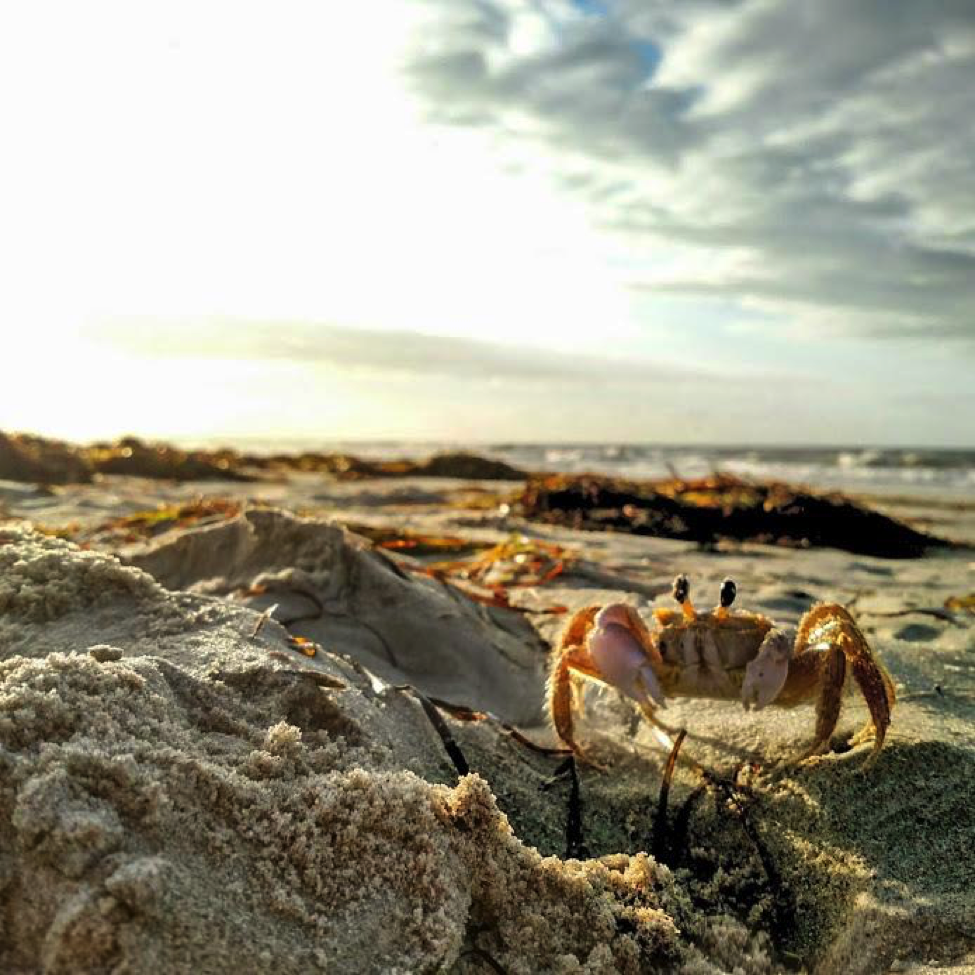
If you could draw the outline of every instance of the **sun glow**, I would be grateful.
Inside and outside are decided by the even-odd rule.
[[[298,387],[321,423],[343,422],[349,435],[379,429],[376,407],[357,413],[352,404],[375,403],[328,375],[329,397],[308,394],[323,384],[321,366],[237,361],[232,340],[221,356],[175,362],[121,353],[98,334],[106,323],[154,321],[160,332],[214,320],[299,321],[480,338],[538,348],[585,349],[632,330],[623,280],[606,267],[585,212],[547,177],[542,153],[506,157],[488,134],[430,125],[398,72],[404,47],[421,21],[402,3],[345,7],[337,18],[319,4],[288,4],[271,16],[258,4],[172,4],[147,19],[125,3],[103,3],[81,9],[65,3],[4,10],[0,44],[0,102],[19,137],[18,153],[4,158],[0,191],[5,217],[0,254],[10,273],[0,303],[9,355],[20,367],[43,361],[51,396],[34,395],[21,370],[0,392],[0,425],[86,438],[134,430],[161,435],[237,431],[259,422],[285,428],[300,411]],[[50,31],[53,6],[62,29]]]

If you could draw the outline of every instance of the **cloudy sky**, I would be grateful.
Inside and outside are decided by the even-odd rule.
[[[0,4],[0,326],[3,338],[0,427],[87,438],[132,432],[154,436],[783,443],[972,444],[975,415],[975,7],[971,0],[361,0],[354,2],[36,2]]]

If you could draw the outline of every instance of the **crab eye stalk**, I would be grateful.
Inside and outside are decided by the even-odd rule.
[[[731,607],[736,597],[737,589],[735,582],[730,578],[726,578],[721,585],[719,596],[721,607],[726,609]]]
[[[682,605],[689,599],[689,578],[684,574],[680,574],[675,579],[673,585],[673,596],[676,602]]]
[[[689,595],[689,581],[687,575],[679,574],[674,581],[673,590],[673,595],[676,601],[681,605],[685,620],[693,620],[696,616],[696,612]]]

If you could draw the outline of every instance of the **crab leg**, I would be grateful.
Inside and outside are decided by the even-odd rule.
[[[853,675],[867,703],[875,731],[873,756],[878,753],[883,744],[890,721],[890,713],[895,697],[892,681],[886,673],[882,671],[864,644],[856,648],[854,655],[848,654]]]
[[[802,759],[819,754],[826,750],[831,736],[838,722],[846,671],[846,657],[840,647],[833,647],[825,652],[822,664],[820,665],[821,691],[816,706],[816,722],[814,739],[801,755]]]
[[[599,673],[592,660],[588,650],[583,646],[572,646],[560,650],[555,658],[547,685],[548,707],[553,723],[560,738],[576,755],[582,757],[582,750],[574,738],[573,729],[573,673],[580,673],[599,680]]]
[[[817,710],[816,737],[806,754],[814,754],[825,746],[837,723],[840,699],[848,665],[869,709],[875,738],[873,757],[882,747],[896,695],[892,679],[872,652],[859,627],[845,608],[836,604],[822,604],[809,611],[801,622],[796,640],[796,655],[823,643],[827,645],[826,658],[822,666],[822,691]],[[855,737],[859,742],[866,738],[865,729]]]
[[[678,734],[681,729],[665,724],[657,718],[654,707],[647,703],[641,703],[639,707],[645,718],[653,729],[654,736],[667,748],[673,748],[674,743],[671,736]]]

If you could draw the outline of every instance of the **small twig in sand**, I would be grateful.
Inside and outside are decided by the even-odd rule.
[[[275,603],[264,610],[260,615],[250,635],[252,638],[256,638],[267,622],[273,617],[273,613],[278,609],[279,604]]]
[[[655,859],[661,860],[666,844],[668,828],[667,815],[667,810],[670,788],[679,752],[686,735],[686,729],[682,728],[677,735],[665,766],[664,774],[659,793],[658,804],[653,830],[652,851]]]
[[[671,840],[670,849],[664,862],[669,866],[674,866],[680,861],[680,854],[686,847],[691,815],[700,799],[707,793],[708,787],[706,783],[702,783],[690,793],[677,812],[671,830]]]
[[[783,930],[788,926],[790,918],[794,917],[794,902],[790,891],[785,884],[773,859],[748,816],[748,807],[741,801],[745,795],[737,784],[738,777],[745,763],[741,763],[736,769],[731,781],[726,781],[709,771],[703,772],[706,783],[716,788],[724,798],[727,806],[735,815],[761,863],[771,890],[775,891],[774,910],[776,915],[776,926]]]
[[[475,710],[465,706],[454,704],[438,698],[432,697],[428,699],[439,708],[458,720],[473,722],[490,721],[497,723],[507,735],[520,744],[542,755],[565,757],[572,753],[569,749],[544,746],[535,742],[516,728],[502,721],[490,713]]]
[[[441,739],[445,749],[460,777],[469,774],[470,767],[464,755],[439,711],[434,703],[414,687],[408,685],[394,685],[395,690],[412,694],[419,702],[424,712]]]

